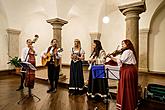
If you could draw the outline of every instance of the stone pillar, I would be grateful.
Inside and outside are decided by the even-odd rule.
[[[92,50],[92,46],[93,40],[100,40],[101,34],[102,33],[96,32],[92,32],[90,33],[91,41],[91,52]]]
[[[12,29],[8,29],[6,30],[8,34],[9,43],[8,41],[8,55],[12,57],[18,56],[19,58],[19,36],[21,32],[20,30]]]
[[[53,27],[53,38],[58,40],[59,43],[58,46],[61,47],[61,33],[62,27],[63,25],[68,23],[68,22],[59,18],[54,18],[56,19],[50,19],[46,21],[51,24]]]
[[[63,20],[59,18],[56,18],[52,19],[46,20],[48,24],[49,22],[53,27],[53,39],[57,39],[58,41],[58,47],[61,47],[62,43],[61,42],[62,36],[61,38],[61,33],[62,27],[63,25],[68,23],[68,21]],[[60,67],[61,72],[60,70],[60,79],[59,77],[60,80],[59,81],[65,80],[66,78],[66,74],[65,76],[62,72],[62,64]]]
[[[137,60],[139,56],[139,18],[140,20],[139,14],[140,14],[146,10],[146,6],[144,1],[139,1],[141,2],[137,2],[121,6],[119,6],[120,11],[126,16],[126,20],[125,18],[126,24],[126,38],[130,40],[131,40],[132,44],[133,43],[137,56]]]
[[[148,43],[149,29],[141,29],[139,35],[139,70],[142,71],[148,72],[149,70],[149,63],[148,65],[149,61],[148,63],[149,57],[149,52],[148,54],[149,50],[148,46],[149,44]]]

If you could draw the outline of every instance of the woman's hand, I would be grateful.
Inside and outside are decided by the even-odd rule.
[[[73,53],[72,58],[74,61],[78,60],[78,57],[75,53],[74,55]]]
[[[29,53],[31,54],[35,54],[35,51],[32,45],[30,45],[29,48],[30,49]]]
[[[90,62],[92,63],[96,62],[96,59],[91,59]]]

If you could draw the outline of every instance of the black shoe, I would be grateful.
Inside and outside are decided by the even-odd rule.
[[[47,90],[47,93],[49,93],[53,91],[52,87],[51,89]]]
[[[19,91],[25,88],[23,87],[18,87],[20,88],[16,89],[16,91]]]
[[[54,89],[50,92],[55,93],[56,91],[56,89]]]

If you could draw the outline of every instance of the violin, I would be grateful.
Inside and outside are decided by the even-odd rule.
[[[109,54],[113,56],[114,56],[114,57],[122,53],[123,51],[123,49],[119,49],[121,50],[116,50],[113,52]]]
[[[115,50],[115,51],[111,53],[106,55],[105,60],[108,56],[109,57],[112,55],[114,57],[123,53],[124,50],[126,50],[126,48],[122,48],[119,50]]]

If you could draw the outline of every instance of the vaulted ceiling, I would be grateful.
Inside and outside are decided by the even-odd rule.
[[[0,11],[1,15],[5,16],[7,20],[9,25],[15,25],[13,24],[24,19],[28,16],[30,16],[34,14],[41,14],[47,18],[51,18],[58,17],[66,19],[69,19],[70,17],[81,16],[79,15],[84,16],[82,15],[89,16],[94,16],[91,18],[98,18],[99,14],[105,11],[105,6],[106,8],[106,13],[109,13],[117,9],[118,5],[132,2],[139,1],[141,0],[0,0]]]

